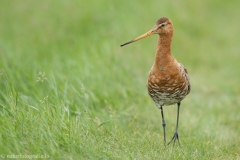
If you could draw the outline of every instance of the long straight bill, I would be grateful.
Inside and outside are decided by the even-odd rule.
[[[131,43],[139,40],[149,36],[155,33],[151,30],[150,31],[132,40],[121,45],[120,44],[121,47]]]

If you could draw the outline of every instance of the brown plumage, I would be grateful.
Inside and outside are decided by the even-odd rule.
[[[174,31],[172,22],[167,18],[163,17],[163,18],[158,19],[156,23],[152,29],[148,32],[137,38],[121,45],[122,46],[136,41],[151,35],[154,34],[158,34],[159,36],[157,44],[157,49],[154,63],[151,69],[149,74],[147,83],[148,93],[155,103],[157,107],[161,110],[162,120],[162,124],[164,132],[164,143],[166,146],[166,135],[165,130],[166,124],[164,119],[163,108],[164,105],[172,105],[178,103],[178,107],[176,129],[171,141],[167,144],[169,144],[174,140],[173,146],[177,139],[180,147],[178,132],[178,123],[179,119],[180,103],[186,96],[190,91],[190,80],[187,71],[182,64],[178,63],[176,59],[172,56],[171,51],[171,44]]]

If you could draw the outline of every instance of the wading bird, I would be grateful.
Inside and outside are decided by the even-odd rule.
[[[132,40],[121,45],[122,46],[126,45],[144,38],[154,34],[158,34],[159,35],[154,63],[151,69],[149,74],[147,83],[148,93],[155,103],[157,107],[161,110],[162,122],[163,129],[164,135],[164,144],[166,147],[166,132],[165,130],[166,124],[164,119],[163,106],[177,104],[178,106],[177,116],[176,129],[174,134],[171,140],[168,144],[170,144],[173,140],[173,147],[177,139],[179,146],[180,146],[178,131],[178,127],[180,107],[181,101],[189,94],[190,90],[190,79],[187,71],[182,64],[178,63],[176,59],[172,56],[171,51],[171,44],[174,30],[172,22],[167,18],[163,17],[158,19],[156,23],[152,29],[146,33]]]

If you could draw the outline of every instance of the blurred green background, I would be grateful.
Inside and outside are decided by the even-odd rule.
[[[65,0],[37,1],[25,0],[21,1],[13,0],[2,0],[0,7],[0,143],[0,155],[48,155],[52,159],[62,158],[67,159],[239,159],[240,127],[240,69],[239,42],[240,32],[239,9],[240,1],[235,0],[226,2],[218,0],[209,1],[205,0],[199,1],[182,0],[178,1],[112,1],[108,0],[94,1],[69,1]],[[147,77],[154,60],[157,36],[150,37],[122,48],[119,45],[144,33],[153,27],[157,19],[165,16],[173,21],[175,31],[172,46],[172,55],[187,68],[191,79],[192,91],[183,101],[180,115],[179,134],[182,147],[164,147],[160,113],[147,93],[146,86]],[[177,106],[168,106],[164,109],[167,126],[167,141],[171,138],[174,132]]]

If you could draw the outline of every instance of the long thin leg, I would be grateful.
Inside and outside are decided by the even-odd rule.
[[[163,110],[162,106],[160,107],[162,118],[162,123],[164,134],[164,146],[166,146],[166,133],[165,129],[166,125],[164,118]]]
[[[175,144],[177,138],[178,142],[178,143],[180,147],[180,143],[178,133],[178,125],[179,119],[180,105],[181,103],[180,102],[176,104],[178,105],[177,118],[176,129],[174,134],[171,140],[168,144],[169,145],[174,139],[173,147]]]

